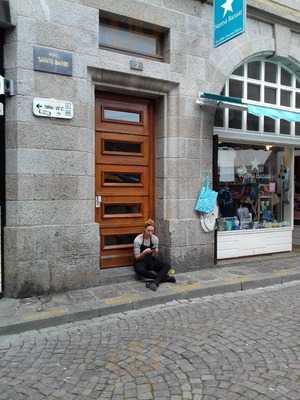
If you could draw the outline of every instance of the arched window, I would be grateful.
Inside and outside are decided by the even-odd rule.
[[[246,63],[240,66],[235,70],[227,81],[222,92],[223,95],[241,98],[248,104],[257,104],[261,106],[272,107],[279,109],[300,113],[300,81],[295,74],[284,65],[270,61],[265,61],[258,60]],[[285,120],[276,120],[265,116],[259,117],[250,114],[246,111],[242,111],[231,109],[216,109],[215,126],[217,130],[240,130],[244,132],[255,132],[282,135],[300,136],[300,122],[289,122]]]

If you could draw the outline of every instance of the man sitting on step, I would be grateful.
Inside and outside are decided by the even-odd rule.
[[[170,269],[170,266],[162,261],[158,256],[158,249],[159,239],[154,233],[154,221],[150,219],[146,221],[144,228],[144,232],[136,237],[134,241],[134,256],[135,260],[134,269],[139,279],[143,278],[148,279],[145,286],[154,291],[157,290],[161,282],[171,282],[175,284],[176,280],[174,276],[169,276],[168,273]]]

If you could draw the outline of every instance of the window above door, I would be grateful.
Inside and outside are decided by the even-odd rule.
[[[129,18],[126,17],[104,12],[100,12],[99,27],[99,46],[102,48],[111,50],[154,59],[161,61],[166,61],[166,55],[168,52],[168,29]]]

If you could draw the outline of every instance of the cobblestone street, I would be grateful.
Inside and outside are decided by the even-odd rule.
[[[189,301],[184,301],[94,320],[83,323],[75,323],[45,330],[29,332],[20,335],[0,337],[0,400],[48,400],[137,399],[141,400],[188,399],[200,400],[271,399],[300,399],[300,283],[291,283],[270,288],[215,296]]]

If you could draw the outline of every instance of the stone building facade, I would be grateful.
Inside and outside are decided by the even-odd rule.
[[[214,234],[204,232],[199,223],[199,217],[193,210],[197,194],[205,176],[212,174],[214,110],[204,110],[195,103],[199,92],[220,93],[226,80],[237,67],[253,57],[274,58],[291,67],[297,74],[300,58],[300,6],[294,1],[248,0],[247,26],[244,34],[218,48],[212,48],[212,5],[209,1],[181,0],[9,0],[13,28],[5,30],[4,57],[5,77],[16,82],[16,95],[6,98],[5,133],[6,183],[3,270],[4,293],[8,296],[23,296],[39,293],[91,286],[120,273],[119,269],[103,270],[99,264],[101,230],[95,216],[95,122],[96,94],[103,92],[149,99],[154,105],[154,155],[155,215],[162,252],[180,272],[214,264]],[[159,60],[99,46],[99,18],[101,14],[134,22],[164,33],[164,58]],[[72,76],[49,73],[34,70],[33,47],[61,50],[73,54]],[[53,98],[71,101],[74,106],[74,117],[69,120],[36,117],[33,113],[33,98]],[[132,66],[132,61],[142,63],[142,71]]]

